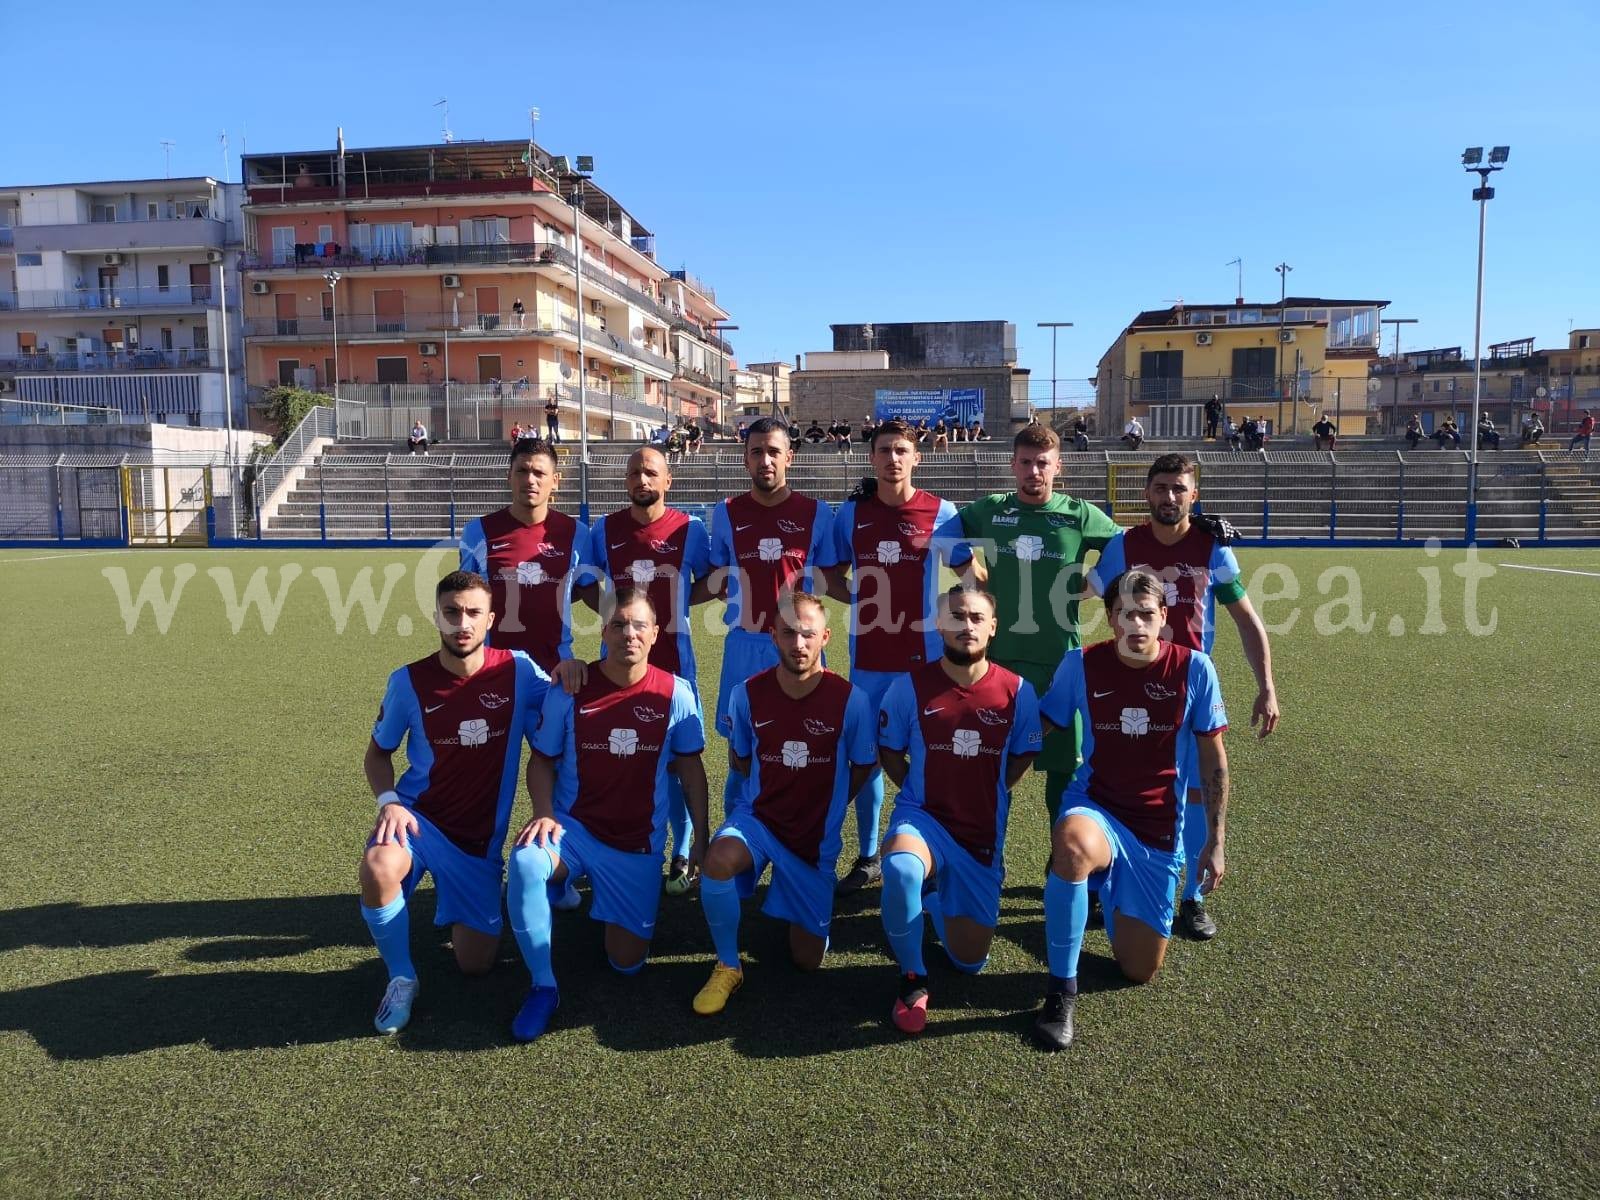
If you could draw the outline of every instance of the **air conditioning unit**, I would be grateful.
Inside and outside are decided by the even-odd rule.
[[[437,356],[439,353],[439,345],[436,343],[420,343],[419,348],[420,355],[425,356]]]
[[[270,293],[270,284],[266,281],[253,281],[250,285],[251,293],[257,295],[265,295]]]
[[[0,395],[11,394],[15,389],[15,383],[14,379],[8,378],[0,378]]]
[[[1280,342],[1285,343],[1294,343],[1296,335],[1294,330],[1288,329],[1284,329],[1280,331]]]
[[[1207,346],[1212,344],[1213,336],[1210,332],[1198,332],[1195,336],[1196,344],[1200,346]]]
[[[445,274],[442,278],[442,284],[445,289],[459,289],[461,286],[461,276],[454,274]]]
[[[103,266],[118,266],[123,265],[124,257],[121,253],[105,253],[102,257]]]
[[[213,263],[220,263],[224,261],[224,255],[222,251],[218,250],[209,250],[207,253],[207,261]]]

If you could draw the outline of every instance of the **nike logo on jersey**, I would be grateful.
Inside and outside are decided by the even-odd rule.
[[[752,527],[752,524],[739,525],[735,526],[735,532],[742,532]]]
[[[769,719],[765,721],[759,721],[753,722],[754,728],[759,729],[771,724],[772,724],[775,719]]]
[[[942,711],[942,706],[940,707],[928,708],[924,708],[922,715],[926,716],[935,714]]]
[[[494,543],[491,543],[490,549],[494,550],[498,550],[507,548],[512,544],[508,541]]]
[[[614,550],[622,548],[626,546],[628,542],[624,541],[623,543],[610,544],[610,549]]]
[[[1093,693],[1093,698],[1096,699],[1104,698],[1113,694],[1114,688],[1113,690],[1103,691],[1097,691]]]
[[[424,708],[424,714],[431,714],[444,706],[444,704],[440,704]]]
[[[579,708],[578,711],[580,715],[590,715],[599,711],[603,706],[597,705],[586,708]]]

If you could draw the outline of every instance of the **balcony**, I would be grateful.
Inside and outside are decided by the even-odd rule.
[[[210,285],[179,284],[164,288],[154,285],[135,287],[82,288],[61,290],[22,290],[17,293],[17,308],[26,311],[68,311],[150,309],[167,311],[214,307],[218,304],[215,291]]]
[[[83,253],[222,248],[225,243],[225,222],[208,218],[190,218],[100,222],[15,227],[13,231],[18,248],[24,251]]]
[[[0,226],[0,247],[12,247],[14,244],[14,232],[12,227],[8,226]]]
[[[675,377],[719,395],[731,395],[733,390],[726,380],[719,381],[707,372],[680,363],[675,363],[674,372]]]
[[[39,353],[0,357],[0,371],[36,374],[89,373],[133,373],[165,371],[221,370],[221,351],[200,349],[177,349],[169,350],[143,349],[145,350],[66,353]]]
[[[672,309],[670,313],[669,324],[672,329],[685,332],[706,344],[716,347],[730,356],[734,353],[732,345],[725,340],[708,330],[703,325],[689,317],[680,310]]]

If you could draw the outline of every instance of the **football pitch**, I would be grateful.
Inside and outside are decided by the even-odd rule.
[[[965,978],[930,947],[932,1003],[927,1034],[908,1042],[886,1020],[895,987],[874,890],[841,901],[824,969],[806,976],[789,966],[784,929],[745,906],[746,984],[719,1018],[696,1018],[689,1006],[712,961],[697,899],[663,897],[653,959],[636,979],[613,975],[586,913],[557,914],[554,955],[563,998],[550,1035],[527,1047],[507,1032],[528,980],[509,935],[489,977],[461,978],[422,888],[412,924],[421,988],[411,1026],[390,1039],[371,1032],[385,977],[357,910],[356,869],[373,810],[360,762],[388,670],[438,646],[421,605],[454,557],[410,551],[0,551],[0,724],[8,751],[0,858],[0,1195],[422,1197],[703,1195],[1572,1196],[1600,1194],[1600,809],[1595,738],[1600,729],[1600,551],[1482,550],[1473,580],[1461,552],[1245,549],[1239,554],[1272,638],[1284,724],[1264,743],[1247,734],[1254,689],[1231,622],[1221,617],[1217,657],[1232,722],[1228,877],[1211,904],[1221,931],[1212,944],[1175,943],[1154,985],[1121,986],[1098,930],[1085,941],[1077,1044],[1060,1056],[1036,1052],[1027,1035],[1043,982],[1042,875],[1047,846],[1040,777],[1029,776],[1012,803],[1001,921],[988,970]],[[714,695],[721,639],[697,633],[703,693]],[[715,735],[706,751],[716,821],[726,757]],[[278,611],[236,610],[254,572]],[[155,570],[171,604],[128,611]],[[832,665],[844,670],[844,621],[834,605]],[[363,569],[375,602],[349,607]],[[852,814],[841,863],[855,855]]]

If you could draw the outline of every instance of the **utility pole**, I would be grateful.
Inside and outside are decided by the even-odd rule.
[[[1073,322],[1039,322],[1038,327],[1052,329],[1052,344],[1051,407],[1051,426],[1053,429],[1056,416],[1057,398],[1057,336],[1059,328],[1072,327]]]
[[[1277,419],[1273,433],[1281,435],[1284,383],[1282,373],[1282,348],[1284,344],[1286,288],[1287,275],[1294,269],[1285,262],[1281,262],[1274,268],[1280,276],[1280,318],[1275,359],[1275,389],[1277,393]]]
[[[1398,406],[1400,359],[1400,325],[1418,323],[1418,319],[1402,318],[1383,318],[1381,324],[1395,325],[1394,372],[1393,398],[1389,432],[1393,434],[1398,432]]]
[[[1480,452],[1478,431],[1481,401],[1481,331],[1483,302],[1486,214],[1487,202],[1494,197],[1495,191],[1488,183],[1491,173],[1503,169],[1509,157],[1509,146],[1492,146],[1487,165],[1482,162],[1482,147],[1471,147],[1462,153],[1463,169],[1480,175],[1480,186],[1474,189],[1472,197],[1479,205],[1476,303],[1474,343],[1474,388],[1471,424],[1471,444],[1466,537],[1469,543],[1475,541]]]

